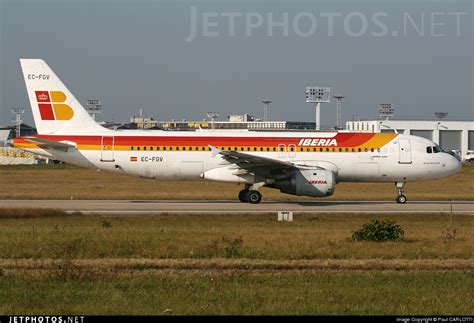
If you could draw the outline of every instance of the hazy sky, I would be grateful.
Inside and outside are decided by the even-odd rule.
[[[262,99],[271,98],[270,119],[314,121],[314,107],[305,102],[304,87],[312,85],[331,86],[333,94],[342,93],[347,97],[343,103],[343,120],[349,120],[354,115],[371,118],[377,116],[379,103],[393,103],[397,116],[433,116],[433,112],[446,111],[453,117],[474,119],[473,90],[473,1],[415,1],[411,0],[335,1],[172,1],[78,1],[0,0],[1,55],[0,60],[0,124],[9,124],[12,117],[10,107],[27,107],[24,120],[31,125],[32,117],[18,58],[43,58],[83,104],[89,97],[102,99],[103,111],[100,120],[126,121],[141,108],[148,114],[160,119],[204,119],[206,111],[219,111],[223,120],[231,113],[249,113],[262,118],[263,110]],[[335,100],[322,106],[322,124],[335,124]]]

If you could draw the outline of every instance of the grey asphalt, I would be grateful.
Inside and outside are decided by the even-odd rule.
[[[256,205],[230,200],[204,201],[149,200],[0,200],[0,207],[10,208],[14,207],[25,208],[58,208],[70,212],[76,212],[100,214],[142,214],[185,213],[194,213],[198,214],[211,213],[239,214],[246,213],[265,213],[281,211],[292,211],[298,213],[430,213],[434,212],[464,214],[474,214],[474,201],[409,201],[405,204],[401,205],[391,201],[289,201],[285,202],[277,201],[265,201]]]

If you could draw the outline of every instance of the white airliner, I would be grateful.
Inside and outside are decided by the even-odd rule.
[[[244,186],[238,197],[241,202],[260,203],[262,196],[258,189],[264,186],[278,189],[287,194],[315,197],[332,196],[337,182],[394,182],[397,192],[396,202],[405,204],[404,183],[411,181],[431,180],[452,175],[460,171],[461,165],[459,160],[439,147],[436,143],[420,137],[390,133],[308,132],[205,131],[187,132],[155,130],[112,130],[104,128],[95,122],[45,62],[39,59],[21,59],[21,65],[38,134],[34,136],[15,138],[14,146],[37,154],[80,166],[110,171],[122,174],[162,180],[205,180],[240,183]]]

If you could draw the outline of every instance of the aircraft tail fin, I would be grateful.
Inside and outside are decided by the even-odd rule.
[[[36,127],[39,134],[71,134],[80,133],[103,132],[107,130],[95,122],[83,107],[56,75],[46,62],[40,59],[20,59],[21,67],[26,85]]]

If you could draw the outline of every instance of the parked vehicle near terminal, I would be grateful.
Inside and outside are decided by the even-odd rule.
[[[465,161],[468,162],[472,162],[470,163],[474,162],[474,150],[468,150],[466,154],[466,156]]]

